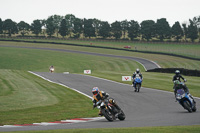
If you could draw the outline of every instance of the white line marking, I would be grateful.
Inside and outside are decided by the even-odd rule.
[[[52,81],[40,75],[30,71],[28,71],[28,72],[33,74],[43,79],[52,83],[54,83],[62,86],[68,88],[77,92],[91,99],[92,99],[92,97],[80,91],[73,88],[71,88],[63,84]]]

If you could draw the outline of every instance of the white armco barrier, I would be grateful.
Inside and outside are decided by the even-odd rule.
[[[131,76],[122,76],[122,81],[131,81]]]
[[[84,70],[84,74],[91,74],[91,70]]]

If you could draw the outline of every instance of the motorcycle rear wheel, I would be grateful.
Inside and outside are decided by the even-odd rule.
[[[123,120],[126,118],[124,113],[121,109],[119,116],[118,114],[118,119],[122,121]]]

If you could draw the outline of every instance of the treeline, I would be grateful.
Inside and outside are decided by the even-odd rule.
[[[18,24],[10,19],[6,19],[4,22],[0,17],[0,34],[5,35],[11,36],[15,34],[21,34],[21,36],[26,36],[31,33],[36,35],[35,36],[41,35],[51,37],[59,37],[59,35],[63,37],[78,38],[82,36],[88,38],[94,37],[99,38],[106,39],[111,38],[116,39],[138,40],[136,39],[151,41],[153,38],[162,41],[165,39],[173,39],[179,42],[182,38],[185,42],[189,38],[193,43],[195,39],[199,39],[200,43],[200,16],[189,19],[189,24],[185,23],[181,24],[177,21],[171,27],[166,19],[166,18],[157,19],[157,21],[149,20],[143,20],[140,24],[134,20],[126,21],[128,20],[120,21],[116,21],[110,24],[106,21],[102,21],[97,19],[82,19],[78,18],[71,14],[64,15],[66,16],[53,15],[44,20],[39,20],[39,19],[32,21],[31,25],[21,20]]]

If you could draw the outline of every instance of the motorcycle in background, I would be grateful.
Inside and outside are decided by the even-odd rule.
[[[141,87],[142,81],[143,80],[139,77],[136,77],[134,81],[134,83],[133,87],[135,88],[135,92],[139,92]]]
[[[55,69],[53,68],[55,67],[51,66],[50,65],[49,70],[52,74],[53,73]]]

